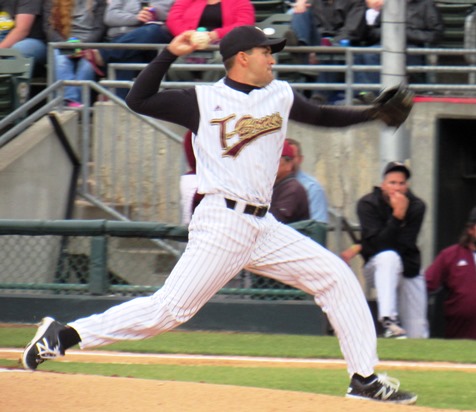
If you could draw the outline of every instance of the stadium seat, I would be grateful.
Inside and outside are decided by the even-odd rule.
[[[29,91],[33,65],[33,59],[24,57],[17,51],[13,49],[0,49],[0,119],[5,117],[19,106],[27,101],[29,97]]]
[[[257,23],[257,27],[261,28],[263,30],[270,29],[274,32],[269,34],[270,37],[282,38],[286,37],[286,32],[290,31],[290,27],[292,15],[285,13],[280,13],[276,14],[272,14],[263,20]]]
[[[465,20],[464,37],[464,48],[471,49],[476,49],[476,9],[467,15]],[[465,57],[469,64],[476,65],[476,54],[467,54]]]
[[[465,18],[476,7],[476,0],[438,0],[434,2],[442,16],[443,22],[445,27],[443,37],[440,41],[437,47],[448,48],[463,48],[464,44]]]
[[[288,7],[284,0],[251,0],[255,10],[256,21],[260,22],[271,16],[274,14],[286,13]]]
[[[431,47],[438,48],[456,48],[460,49],[465,47],[465,33],[466,17],[476,8],[476,0],[436,0],[435,4],[441,14],[444,25],[444,30],[443,35],[437,44],[431,45]],[[443,55],[445,54],[435,55],[432,54],[427,56],[427,61],[429,65],[465,65],[467,62],[463,56]],[[459,82],[466,79],[471,83],[475,83],[465,74],[452,74],[451,76],[444,74],[427,73],[427,78],[429,83],[436,83],[440,82],[447,83],[453,83],[457,77]]]

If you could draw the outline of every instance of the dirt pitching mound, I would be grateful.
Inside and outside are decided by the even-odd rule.
[[[2,390],[1,410],[7,412],[58,412],[71,411],[104,412],[115,411],[210,412],[279,412],[283,411],[304,412],[326,411],[333,412],[382,412],[416,412],[443,411],[418,406],[384,405],[378,402],[361,401],[337,397],[297,392],[253,388],[224,385],[148,380],[131,378],[73,375],[45,372],[27,372],[14,370],[4,371],[0,374],[0,386]]]

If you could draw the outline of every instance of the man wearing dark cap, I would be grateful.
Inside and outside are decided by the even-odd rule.
[[[380,118],[385,103],[364,108],[342,107],[322,107],[311,104],[294,92],[288,83],[273,78],[274,53],[284,49],[285,39],[269,39],[258,27],[242,26],[231,30],[220,42],[220,50],[227,73],[226,77],[212,85],[198,85],[192,88],[161,90],[160,85],[168,69],[175,60],[196,50],[192,40],[193,30],[180,34],[142,71],[126,99],[131,109],[139,113],[178,124],[192,131],[192,141],[196,162],[198,190],[204,197],[194,212],[189,225],[189,240],[185,251],[162,287],[152,296],[133,299],[99,314],[77,320],[64,325],[48,317],[44,319],[36,335],[24,351],[22,362],[26,368],[33,370],[42,362],[64,354],[65,350],[77,343],[84,349],[127,339],[144,339],[173,329],[192,318],[216,293],[243,269],[303,290],[314,298],[315,303],[323,307],[338,337],[351,379],[347,395],[354,398],[406,404],[416,403],[416,395],[402,391],[394,379],[374,374],[377,359],[375,327],[362,290],[353,273],[343,261],[314,241],[275,219],[268,209],[286,135],[288,119],[323,126],[343,127]]]
[[[444,289],[444,337],[455,339],[476,339],[476,206],[470,212],[468,220],[458,243],[446,248],[439,253],[432,264],[428,267],[425,273],[428,291],[432,293]]]
[[[426,313],[427,303],[424,276],[420,273],[421,259],[417,241],[425,213],[425,203],[410,191],[408,181],[412,175],[409,168],[402,162],[389,162],[384,169],[381,187],[374,187],[373,191],[359,199],[357,206],[357,212],[361,228],[361,236],[360,252],[365,262],[364,273],[368,288],[375,288],[377,298],[378,318],[384,329],[383,337],[392,338],[428,338],[428,327]]]

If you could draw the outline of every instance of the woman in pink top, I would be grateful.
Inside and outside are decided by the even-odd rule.
[[[170,33],[174,37],[188,30],[195,30],[200,27],[205,28],[210,40],[210,44],[217,44],[221,38],[234,28],[239,26],[255,24],[255,12],[250,0],[176,0],[169,12],[166,22],[166,28]],[[214,82],[220,79],[224,74],[224,69],[218,70],[194,71],[174,70],[173,68],[168,72],[168,76],[171,81],[201,81]],[[185,63],[196,63],[200,64],[207,63],[217,64],[221,63],[221,58],[218,52],[208,51],[198,51],[184,59],[180,58],[176,62]]]
[[[255,12],[250,0],[176,0],[170,10],[166,21],[166,25],[170,32],[174,37],[187,30],[195,30],[200,27],[207,28],[211,42],[217,42],[226,34],[234,28],[243,25],[255,25]]]
[[[168,43],[174,37],[188,30],[195,30],[200,27],[204,27],[208,33],[211,43],[217,43],[224,35],[237,26],[255,24],[255,12],[250,0],[176,0],[168,11],[165,25],[154,25],[154,36],[160,39],[160,43]],[[195,80],[216,81],[224,72],[209,70],[203,73],[197,73],[190,71],[176,71],[171,69],[168,76],[170,80],[181,81],[191,81]],[[110,56],[105,56],[104,50],[91,49],[83,51],[83,57],[91,63],[97,72],[103,74],[105,70],[105,64],[110,61],[120,61],[120,59],[111,60]],[[184,61],[192,63],[220,63],[221,59],[217,58],[217,54],[212,52],[201,52],[193,55]],[[119,89],[126,93],[120,93],[121,97],[125,97],[128,89]],[[132,56],[138,63],[142,59],[137,59],[136,53]],[[121,76],[130,76],[126,70]],[[131,52],[131,50],[119,50],[119,52]],[[139,51],[139,56],[145,53]],[[129,40],[123,42],[131,42]]]

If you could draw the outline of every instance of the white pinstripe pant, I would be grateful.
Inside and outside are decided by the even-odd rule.
[[[375,330],[370,312],[362,290],[354,274],[342,260],[310,239],[291,228],[276,221],[270,213],[261,218],[243,214],[226,208],[223,196],[209,195],[204,198],[195,212],[191,222],[189,240],[186,250],[161,289],[151,296],[137,298],[111,308],[105,312],[69,323],[79,334],[82,340],[80,347],[85,348],[107,344],[120,340],[142,339],[168,331],[187,321],[243,268],[298,288],[314,296],[314,300],[327,314],[337,336],[350,374],[358,373],[366,377],[372,373],[377,362]]]
[[[399,316],[403,327],[406,331],[409,338],[428,338],[429,334],[429,330],[427,318],[427,293],[425,280],[422,273],[413,278],[407,278],[403,276],[403,264],[399,255],[393,251],[384,251],[374,256],[368,261],[364,267],[364,274],[368,287],[376,289],[377,295],[378,316],[380,321],[383,317],[392,317]]]

